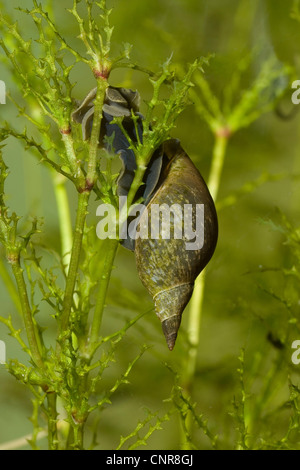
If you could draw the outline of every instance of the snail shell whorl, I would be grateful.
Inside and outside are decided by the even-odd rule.
[[[169,349],[173,349],[180,324],[182,313],[192,294],[195,279],[207,264],[215,249],[218,233],[218,223],[214,204],[204,180],[188,156],[177,141],[172,140],[165,143],[163,150],[169,161],[163,172],[156,191],[147,206],[148,210],[143,212],[139,222],[140,230],[145,232],[148,228],[149,238],[137,238],[135,244],[135,253],[138,272],[141,280],[154,300],[156,313],[161,322]],[[162,239],[160,234],[160,239],[151,239],[151,204],[167,204],[169,208],[174,204],[178,204],[182,207],[186,204],[192,204],[193,208],[198,204],[204,204],[204,227],[200,227],[204,232],[204,243],[201,249],[195,250],[186,250],[186,238],[174,239],[174,216],[171,220],[171,239]],[[192,227],[195,232],[196,226],[196,218],[193,210]]]
[[[154,296],[155,308],[157,315],[161,322],[163,331],[169,350],[172,350],[174,347],[181,321],[182,312],[189,301],[193,291],[193,283],[191,284],[183,284],[175,286],[167,290],[163,290]]]

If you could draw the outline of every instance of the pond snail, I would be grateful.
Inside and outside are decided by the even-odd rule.
[[[190,299],[193,291],[195,279],[211,259],[216,246],[218,234],[218,222],[214,203],[205,182],[197,169],[176,139],[170,139],[163,143],[153,154],[144,176],[144,185],[142,185],[136,198],[142,197],[146,208],[139,217],[137,229],[151,234],[148,238],[139,237],[135,240],[130,238],[125,239],[122,244],[135,253],[137,271],[142,282],[154,300],[156,314],[160,320],[169,350],[174,347],[183,311]],[[115,152],[119,154],[122,162],[122,168],[117,181],[119,196],[127,195],[134,176],[136,165],[134,154],[118,125],[110,123],[115,116],[124,116],[123,125],[132,139],[137,140],[135,127],[131,118],[131,110],[140,117],[137,127],[140,139],[142,142],[142,115],[138,112],[140,99],[138,92],[123,88],[107,87],[100,136],[100,145],[105,146],[104,135],[110,136],[114,133],[113,147]],[[93,103],[96,93],[94,88],[87,96],[73,114],[73,120],[81,123],[83,139],[88,139],[91,133],[94,107]],[[188,215],[191,228],[190,234],[197,238],[197,231],[202,231],[203,235],[202,243],[194,249],[187,247],[187,241],[193,239],[185,236],[177,237],[176,233],[178,221],[182,224],[186,222],[185,218],[178,218],[177,210],[183,209],[188,206],[192,208]],[[164,207],[174,208],[169,213],[170,237],[164,238],[163,229],[162,212],[152,212],[152,208]],[[161,230],[158,235],[152,236],[152,227],[155,222],[159,224]],[[200,206],[204,209],[199,227],[197,211]]]

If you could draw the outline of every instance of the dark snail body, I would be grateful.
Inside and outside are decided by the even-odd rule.
[[[155,150],[145,173],[143,183],[135,199],[143,198],[147,211],[142,212],[137,229],[147,230],[151,234],[151,208],[154,204],[171,206],[176,204],[182,209],[186,203],[193,207],[191,222],[193,232],[197,230],[204,231],[204,243],[199,249],[187,249],[185,237],[175,238],[175,217],[170,219],[171,239],[163,239],[161,235],[157,238],[128,238],[122,242],[123,246],[135,252],[137,269],[140,279],[154,300],[156,313],[162,324],[162,327],[169,349],[173,349],[180,325],[182,313],[192,295],[195,279],[204,268],[212,256],[216,246],[218,233],[218,223],[214,204],[205,182],[196,168],[177,140],[171,139]],[[127,195],[134,177],[136,166],[134,153],[129,147],[129,143],[117,124],[112,123],[113,118],[123,116],[123,125],[132,140],[137,142],[136,129],[139,134],[139,140],[142,141],[142,115],[138,112],[140,99],[138,92],[122,88],[109,87],[106,91],[99,141],[99,145],[107,147],[104,137],[114,135],[113,144],[114,151],[120,156],[122,167],[117,182],[119,197]],[[82,124],[83,139],[87,140],[90,136],[92,127],[96,89],[93,89],[73,113],[73,120]],[[204,217],[201,228],[196,225],[195,206],[204,204]],[[135,127],[131,117],[132,111],[140,117]]]
[[[195,279],[204,268],[212,256],[217,242],[218,230],[217,217],[214,204],[204,180],[188,156],[176,140],[166,142],[163,148],[164,153],[170,161],[163,172],[159,187],[148,204],[147,216],[142,214],[139,224],[143,230],[147,227],[150,234],[151,226],[151,204],[167,204],[170,208],[174,203],[184,207],[184,204],[190,204],[194,207],[198,204],[204,204],[204,228],[200,226],[200,230],[204,230],[204,243],[201,249],[195,250],[186,250],[186,239],[165,239],[137,238],[135,246],[136,263],[140,278],[154,300],[156,313],[162,324],[162,328],[165,335],[168,347],[171,351],[174,346],[181,320],[182,312],[189,301],[193,291]],[[194,231],[196,228],[196,220],[193,212],[192,226]]]

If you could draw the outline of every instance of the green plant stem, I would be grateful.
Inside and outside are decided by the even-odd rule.
[[[0,276],[10,296],[10,297],[21,316],[22,316],[22,309],[19,297],[18,292],[4,263],[1,257],[0,259]]]
[[[200,337],[200,329],[204,291],[205,285],[206,269],[196,279],[194,291],[190,305],[188,329],[188,337],[190,346],[189,351],[188,366],[186,372],[185,383],[185,387],[190,391],[196,367],[196,360]],[[215,140],[212,162],[208,182],[208,186],[213,199],[216,202],[218,194],[226,150],[227,146],[228,138],[217,134]]]
[[[186,370],[184,380],[184,387],[189,396],[193,390],[191,390],[195,372],[196,364],[197,354],[200,338],[200,331],[202,311],[203,300],[205,284],[205,269],[198,277],[195,282],[194,292],[191,300],[189,312],[188,331],[189,348],[188,353],[188,359],[186,365]]]
[[[212,163],[209,176],[208,183],[208,187],[212,197],[215,202],[216,202],[218,195],[223,167],[229,138],[229,135],[222,135],[222,132],[216,134],[213,155]]]
[[[183,386],[187,395],[190,396],[192,392],[192,388],[195,374],[197,357],[197,353],[200,341],[200,332],[203,304],[206,275],[206,270],[204,270],[198,277],[195,282],[194,292],[190,303],[188,325],[187,329],[189,349],[188,350],[187,360],[185,364],[186,369],[183,378]],[[227,146],[229,136],[222,135],[222,133],[216,133],[211,167],[208,182],[208,187],[215,203],[217,198],[220,185],[221,177]],[[187,429],[191,429],[192,421],[192,417],[190,413],[187,420]],[[183,436],[183,442],[186,442],[185,436]],[[187,446],[189,449],[189,445],[187,442]]]
[[[99,286],[95,308],[91,329],[90,338],[90,346],[92,352],[99,339],[99,333],[102,320],[103,312],[108,286],[109,283],[114,260],[117,251],[118,245],[118,240],[110,239],[112,240],[107,240],[107,243],[105,247],[105,257],[104,264],[100,281]]]
[[[59,221],[61,244],[61,250],[63,259],[66,267],[65,270],[66,274],[68,274],[70,260],[73,240],[72,228],[70,212],[70,208],[68,198],[66,187],[66,178],[59,174],[52,172],[51,171],[54,190],[57,206]]]
[[[90,191],[86,191],[79,193],[78,200],[78,204],[76,220],[73,243],[70,262],[63,303],[63,309],[61,317],[61,334],[67,330],[73,301],[74,290],[77,277],[78,268],[83,236],[88,204],[90,195]]]
[[[74,433],[74,442],[72,446],[73,449],[76,450],[83,450],[83,446],[84,428],[85,422],[81,422],[83,423],[78,423],[77,425],[73,427]]]
[[[135,175],[130,188],[127,198],[129,208],[133,202],[135,196],[138,190],[142,183],[145,172],[147,168],[146,164],[149,160],[149,156],[151,155],[151,152],[147,152],[145,155],[145,158],[143,158],[143,163],[139,163],[135,172]],[[122,218],[120,222],[123,222]],[[127,213],[126,216],[127,218]]]
[[[143,178],[149,161],[153,152],[153,148],[151,144],[145,145],[138,158],[136,154],[136,159],[139,160],[136,171],[127,196],[127,208],[124,203],[119,214],[119,224],[121,228],[128,218],[128,212],[130,208],[133,203],[135,196],[138,190],[143,182]]]
[[[73,175],[77,180],[80,187],[81,182],[84,178],[80,167],[77,160],[76,155],[74,148],[73,139],[70,133],[63,133],[62,136],[62,140],[64,144],[68,163]]]
[[[93,126],[90,141],[90,145],[89,158],[87,172],[86,180],[89,187],[91,187],[94,185],[96,177],[97,154],[99,139],[102,116],[102,110],[105,97],[105,92],[108,86],[108,82],[100,77],[97,81],[97,92],[96,97],[94,101],[94,115]]]
[[[47,394],[48,410],[48,442],[49,450],[57,450],[58,448],[57,424],[57,420],[56,397],[56,393],[52,392]]]
[[[29,302],[26,286],[23,274],[23,270],[20,265],[19,259],[11,261],[12,268],[14,276],[16,280],[21,305],[22,309],[23,318],[32,359],[38,368],[43,368],[42,352],[41,339],[33,318],[31,308]]]

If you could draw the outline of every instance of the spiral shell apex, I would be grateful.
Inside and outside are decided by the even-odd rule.
[[[188,204],[193,208],[191,222],[193,231],[197,236],[197,231],[204,231],[203,245],[197,249],[187,249],[187,237],[176,238],[176,214],[170,214],[170,239],[165,239],[161,230],[157,238],[137,238],[135,244],[136,263],[139,276],[141,280],[154,300],[156,313],[162,324],[162,328],[167,342],[168,347],[171,351],[174,347],[183,311],[190,299],[193,291],[195,279],[204,268],[212,256],[216,246],[218,233],[218,225],[215,207],[207,187],[199,172],[190,159],[176,140],[169,140],[163,146],[163,152],[164,158],[167,162],[162,172],[158,187],[147,206],[148,210],[143,212],[139,221],[140,231],[148,230],[150,234],[154,215],[150,208],[154,205],[183,208]],[[204,215],[199,227],[199,221],[196,216],[196,205],[203,205]],[[158,217],[163,218],[160,212]]]

